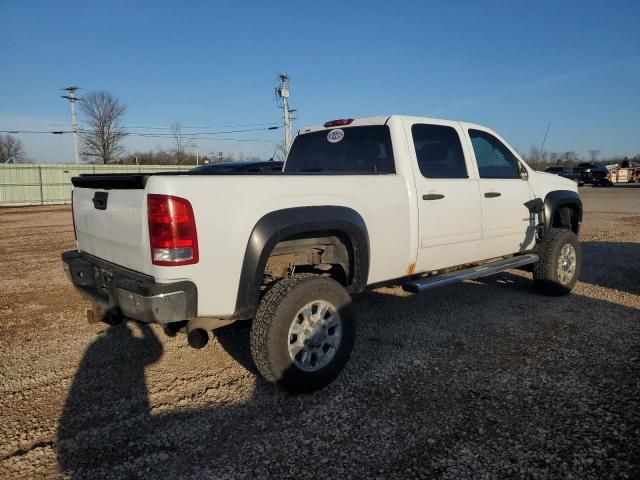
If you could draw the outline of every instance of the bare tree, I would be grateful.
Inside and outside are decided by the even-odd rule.
[[[105,164],[117,162],[119,158],[124,152],[122,140],[126,133],[122,125],[122,121],[127,107],[110,93],[105,91],[94,91],[87,94],[80,100],[80,105],[87,128],[81,130],[81,136],[83,147],[82,158],[97,157]]]
[[[589,150],[590,161],[593,162],[597,162],[600,154],[600,150],[598,149],[592,149],[594,150]]]
[[[25,160],[26,156],[24,150],[22,142],[17,138],[12,135],[8,134],[4,135],[0,135],[0,163],[5,163],[10,157],[14,157],[16,161],[20,162]]]
[[[184,134],[180,123],[176,121],[171,124],[170,131],[175,143],[174,143],[173,153],[177,164],[196,163],[191,161],[190,157],[187,153],[187,149],[195,147],[194,142],[190,141]]]
[[[578,155],[573,151],[566,151],[561,154],[561,157],[565,165],[570,165],[578,162]]]
[[[547,166],[548,162],[548,156],[547,152],[542,151],[537,145],[531,145],[529,152],[525,155],[522,156],[529,166],[535,170],[542,170]]]

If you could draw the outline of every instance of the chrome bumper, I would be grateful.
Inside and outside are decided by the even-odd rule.
[[[186,281],[171,283],[156,283],[153,277],[129,270],[110,263],[87,254],[76,251],[69,251],[62,254],[63,265],[68,278],[82,295],[97,305],[107,313],[143,322],[165,324],[195,318],[197,314],[197,290],[194,283]]]

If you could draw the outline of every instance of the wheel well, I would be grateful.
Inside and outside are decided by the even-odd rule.
[[[556,209],[553,216],[551,224],[553,228],[563,228],[572,230],[574,233],[578,234],[580,219],[578,207],[569,205],[565,205]]]
[[[265,287],[278,280],[294,273],[312,272],[331,277],[346,287],[350,286],[353,280],[353,250],[350,238],[338,232],[312,232],[287,237],[276,244],[268,257],[263,276],[263,286]]]

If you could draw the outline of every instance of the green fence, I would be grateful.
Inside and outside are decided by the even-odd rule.
[[[0,206],[37,205],[71,203],[71,178],[80,174],[103,173],[131,173],[169,171],[183,171],[194,167],[192,166],[156,165],[83,165],[79,166],[67,164],[19,164],[15,165],[0,164]]]

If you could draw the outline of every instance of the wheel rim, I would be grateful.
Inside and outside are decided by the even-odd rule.
[[[318,300],[309,303],[299,310],[295,316],[289,329],[288,342],[288,352],[293,363],[300,369],[307,372],[317,371],[325,367],[333,358],[340,344],[342,336],[342,321],[334,306],[328,302],[322,300]]]
[[[567,243],[562,248],[558,260],[557,273],[559,281],[563,284],[567,284],[572,280],[575,273],[576,265],[576,252],[572,244]]]

